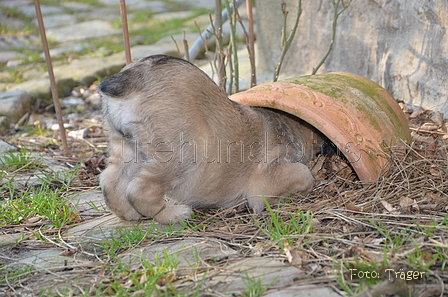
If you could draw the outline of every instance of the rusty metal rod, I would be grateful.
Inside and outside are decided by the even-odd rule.
[[[129,65],[132,61],[131,53],[130,49],[130,45],[128,29],[127,17],[125,0],[120,0],[120,12],[122,24],[122,29],[124,44],[126,60],[126,65]]]
[[[69,149],[66,136],[62,114],[61,107],[54,74],[52,64],[51,58],[44,25],[39,0],[34,0],[34,5],[35,7],[39,30],[41,37],[43,45],[45,58],[48,72],[50,81],[51,91],[55,109],[56,114],[59,126],[59,130],[65,156],[69,156]]]

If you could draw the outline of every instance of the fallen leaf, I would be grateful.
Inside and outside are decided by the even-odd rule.
[[[437,130],[439,125],[437,125],[433,123],[425,123],[420,126],[419,130],[426,131],[433,131]]]
[[[410,116],[411,119],[415,118],[424,113],[426,110],[421,107],[418,107],[418,108],[414,110]]]
[[[371,261],[372,260],[370,254],[365,250],[362,247],[358,246],[354,246],[356,247],[352,247],[348,250],[348,254],[351,255],[359,257],[359,258]]]
[[[432,175],[437,177],[442,175],[441,171],[437,169],[433,168],[436,166],[432,165],[434,166],[431,166],[430,170],[429,170],[431,174]]]
[[[370,242],[370,244],[374,245],[378,245],[385,241],[387,239],[385,238],[375,238],[374,240],[373,238]]]
[[[75,254],[80,250],[78,249],[71,249],[69,248],[60,253],[61,256],[71,256]]]
[[[420,211],[419,205],[418,204],[416,200],[414,198],[413,203],[413,204],[414,205],[410,206],[418,212]]]
[[[312,218],[312,227],[319,227],[321,224],[320,220],[316,218]]]
[[[405,209],[409,211],[410,210],[410,206],[415,202],[410,198],[408,197],[401,197],[399,201],[399,205],[404,209]]]
[[[288,260],[289,263],[293,266],[302,266],[303,262],[303,259],[306,258],[306,253],[302,251],[298,251],[291,249],[291,248],[287,242],[286,240],[283,240],[284,247],[284,251]]]
[[[346,205],[346,209],[352,211],[360,211],[360,209],[356,206],[355,206],[353,202],[348,202]]]
[[[326,157],[324,156],[320,156],[314,161],[313,159],[312,163],[309,164],[310,170],[313,175],[315,177],[322,168]]]
[[[395,208],[391,205],[393,204],[388,203],[387,201],[381,200],[380,201],[386,210],[390,212],[395,211]]]
[[[87,158],[85,161],[85,164],[89,167],[93,169],[98,168],[101,163],[105,158],[103,155],[101,155],[98,157]]]
[[[429,144],[431,144],[436,140],[432,137],[427,136],[429,137],[422,136],[418,134],[415,131],[411,132],[411,136],[414,141],[421,142]]]
[[[440,112],[434,111],[431,113],[430,119],[437,125],[442,125],[443,123],[444,118],[444,114]]]
[[[38,222],[42,220],[42,218],[40,217],[32,217],[30,218],[29,218],[23,223],[28,224],[33,224]]]

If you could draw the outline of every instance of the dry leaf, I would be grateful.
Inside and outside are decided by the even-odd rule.
[[[325,156],[319,156],[316,160],[309,164],[310,170],[314,177],[315,177],[322,168],[325,160],[326,159]]]
[[[75,254],[80,250],[78,249],[71,249],[69,248],[60,253],[61,256],[71,256]]]
[[[85,160],[85,164],[89,167],[94,169],[98,167],[105,158],[102,154],[101,156],[97,157],[88,158]]]
[[[444,118],[444,114],[440,112],[434,111],[430,113],[432,114],[431,115],[430,118],[434,123],[438,125],[442,125],[443,123]]]
[[[321,224],[320,220],[316,218],[312,218],[312,227],[319,227]]]
[[[378,245],[385,241],[387,239],[385,238],[375,238],[374,240],[373,238],[370,242],[370,244],[374,245]]]
[[[139,282],[141,284],[145,284],[147,280],[147,276],[151,273],[148,271],[147,271],[141,275]]]
[[[437,177],[442,175],[441,171],[437,169],[436,170],[434,165],[432,166],[431,166],[430,170],[429,170],[431,174],[431,175],[436,176],[437,176]]]
[[[287,242],[286,240],[283,240],[284,247],[284,251],[285,253],[289,263],[293,266],[302,266],[303,262],[303,259],[306,258],[306,253],[305,253],[302,251],[298,251],[291,249],[291,248]]]
[[[385,239],[386,238],[374,238],[368,237],[361,239],[357,237],[354,238],[354,239],[364,244],[377,245],[381,244]]]
[[[413,140],[419,142],[428,143],[426,144],[431,144],[436,140],[432,137],[428,137],[422,136],[418,134],[414,131],[410,133],[412,134],[411,135]]]
[[[437,130],[439,125],[437,125],[433,123],[425,123],[421,125],[419,129],[423,131],[433,131]]]
[[[356,206],[355,206],[353,202],[348,202],[346,205],[346,209],[352,211],[362,211]]]
[[[292,261],[291,248],[286,240],[282,240],[284,247],[284,251],[286,255],[288,262],[291,263]]]
[[[421,107],[418,107],[418,108],[414,110],[410,116],[411,119],[415,118],[424,113],[426,110]]]
[[[418,212],[420,211],[420,209],[416,200],[414,198],[413,203],[413,204],[414,205],[410,206]]]
[[[369,253],[361,247],[360,246],[356,246],[349,249],[350,254],[351,254],[354,256],[356,256],[362,259],[369,260],[369,261],[372,260]]]
[[[410,210],[410,206],[415,202],[410,198],[408,197],[401,197],[399,201],[399,205],[404,209],[405,209],[409,211]]]
[[[386,201],[382,200],[380,201],[386,210],[390,212],[395,211],[395,208],[391,205],[393,204],[391,204]]]
[[[25,221],[24,223],[27,224],[34,224],[42,220],[42,218],[40,217],[32,217],[26,220]]]

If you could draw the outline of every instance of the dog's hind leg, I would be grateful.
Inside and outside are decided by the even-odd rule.
[[[307,166],[300,163],[289,163],[285,164],[280,164],[269,167],[253,177],[253,185],[250,190],[247,198],[249,206],[256,212],[261,211],[265,208],[265,204],[264,197],[270,204],[278,201],[278,196],[290,195],[291,194],[300,193],[304,195],[308,194],[312,190],[314,183],[314,178]]]

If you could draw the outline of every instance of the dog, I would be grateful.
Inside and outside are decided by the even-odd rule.
[[[108,208],[121,219],[130,221],[151,218],[163,224],[189,219],[193,208],[230,208],[245,201],[253,211],[258,212],[264,209],[266,200],[270,203],[275,203],[279,196],[298,193],[307,194],[314,185],[313,175],[304,163],[309,161],[314,152],[307,152],[303,130],[310,131],[304,122],[283,112],[261,107],[251,107],[231,101],[219,88],[210,77],[188,61],[166,55],[154,55],[142,59],[127,66],[120,72],[105,79],[98,88],[102,103],[104,125],[109,133],[109,153],[107,168],[100,174],[100,183]]]

